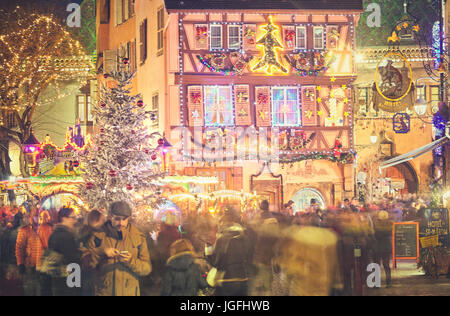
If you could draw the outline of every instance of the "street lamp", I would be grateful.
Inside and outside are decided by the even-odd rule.
[[[22,149],[25,156],[28,168],[31,175],[34,176],[37,174],[37,155],[39,154],[40,150],[40,144],[38,140],[36,138],[33,133],[33,132],[32,128],[30,131],[30,135],[26,141],[22,144]]]
[[[416,100],[414,105],[414,109],[417,115],[422,116],[426,113],[428,106],[428,104],[426,100],[422,97],[421,97]]]
[[[378,139],[378,136],[374,130],[370,136],[370,140],[372,144],[376,144]]]

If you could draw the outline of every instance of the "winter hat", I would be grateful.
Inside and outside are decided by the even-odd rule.
[[[381,220],[385,220],[389,218],[389,216],[388,212],[384,211],[379,211],[378,214],[378,219]]]
[[[192,244],[189,240],[185,239],[181,239],[177,240],[170,245],[170,256],[173,256],[180,253],[185,252],[194,252],[194,248]]]
[[[129,217],[132,215],[132,211],[131,208],[128,203],[127,203],[123,201],[116,201],[118,202],[113,202],[110,206],[109,211],[111,215],[127,217]]]

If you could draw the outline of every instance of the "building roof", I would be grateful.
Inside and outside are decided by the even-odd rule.
[[[363,10],[363,0],[165,0],[166,10],[205,10],[209,9],[224,10],[253,10],[258,9],[265,10],[269,9],[280,10],[330,10]]]

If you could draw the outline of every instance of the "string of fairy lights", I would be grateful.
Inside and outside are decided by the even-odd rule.
[[[90,56],[86,55],[80,43],[72,38],[69,32],[52,16],[33,14],[24,14],[18,8],[11,13],[10,32],[0,35],[0,74],[4,80],[3,100],[0,104],[0,110],[7,112],[16,112],[21,113],[30,107],[40,106],[52,103],[73,93],[63,88],[59,82],[75,80],[77,84],[86,84],[88,77],[92,75],[95,68],[91,61]],[[39,98],[42,92],[51,85],[54,90],[54,97]],[[0,123],[4,125],[3,118]]]

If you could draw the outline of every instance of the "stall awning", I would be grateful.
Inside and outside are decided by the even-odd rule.
[[[407,153],[383,162],[380,165],[380,171],[383,169],[400,164],[420,156],[428,152],[433,150],[438,147],[443,145],[450,141],[450,138],[446,137],[443,137],[431,143],[419,148]]]

